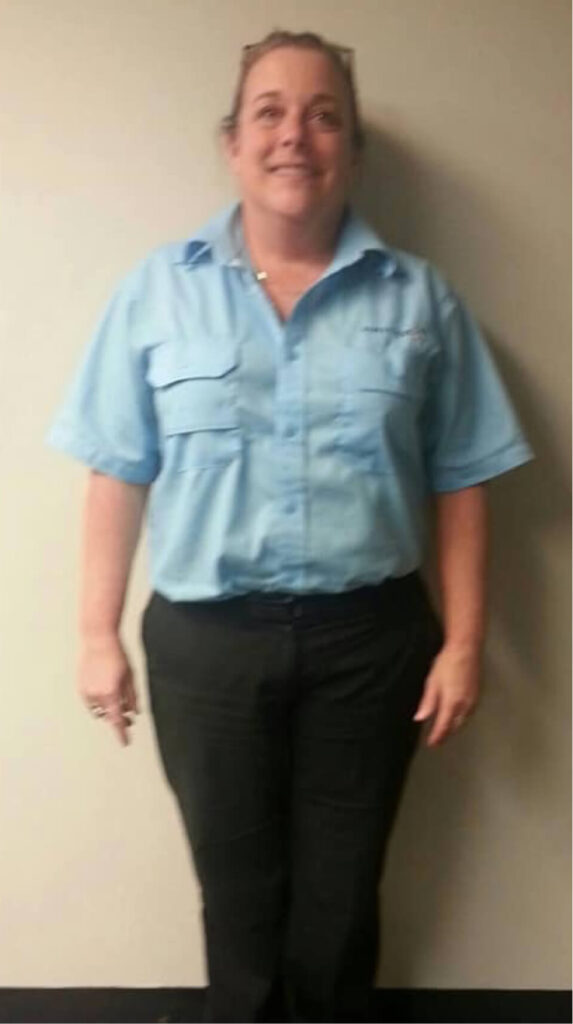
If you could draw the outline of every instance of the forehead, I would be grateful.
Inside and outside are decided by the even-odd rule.
[[[320,51],[291,47],[280,47],[266,54],[258,60],[248,73],[244,86],[243,101],[247,103],[256,101],[258,96],[270,91],[280,92],[284,95],[305,98],[317,94],[328,94],[340,101],[346,101],[346,87],[342,75],[328,56]]]

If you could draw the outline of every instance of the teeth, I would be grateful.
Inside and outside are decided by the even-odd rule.
[[[288,175],[295,175],[299,176],[304,175],[310,175],[311,171],[307,168],[301,167],[297,167],[281,166],[273,169],[273,173],[283,174]]]

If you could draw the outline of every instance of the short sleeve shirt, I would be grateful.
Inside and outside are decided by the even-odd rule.
[[[301,297],[287,321],[281,321],[252,270],[242,238],[238,203],[220,213],[192,238],[158,248],[132,271],[117,289],[81,361],[69,393],[49,433],[48,441],[96,470],[130,483],[151,485],[148,523],[152,585],[171,600],[219,599],[253,591],[338,592],[408,574],[420,566],[425,552],[427,502],[432,493],[454,491],[481,483],[528,461],[532,455],[476,320],[439,271],[424,259],[387,246],[350,208],[345,213],[334,258],[322,277]]]

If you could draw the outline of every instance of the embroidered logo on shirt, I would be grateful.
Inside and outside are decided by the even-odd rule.
[[[425,340],[427,333],[426,328],[416,327],[405,329],[400,329],[391,327],[375,326],[362,326],[362,332],[370,334],[383,334],[395,338],[408,338],[415,342],[421,342]]]

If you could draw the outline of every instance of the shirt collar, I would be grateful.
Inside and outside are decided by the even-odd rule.
[[[244,248],[239,215],[240,203],[234,202],[206,223],[184,246],[183,258],[179,262],[192,267],[208,258],[222,265],[241,267],[250,264]],[[351,207],[346,207],[333,261],[327,271],[328,275],[356,262],[368,254],[374,259],[383,278],[403,271],[397,255]]]
[[[206,259],[215,261],[222,264],[230,264],[240,256],[240,248],[237,243],[236,231],[233,227],[233,222],[237,220],[238,202],[224,208],[224,209],[202,226],[198,233],[190,238],[183,246],[183,256],[177,262],[190,267],[202,262]]]
[[[350,206],[346,208],[335,254],[328,273],[332,273],[359,260],[368,254],[376,263],[382,276],[388,277],[400,271],[400,266],[395,252],[377,234]]]

